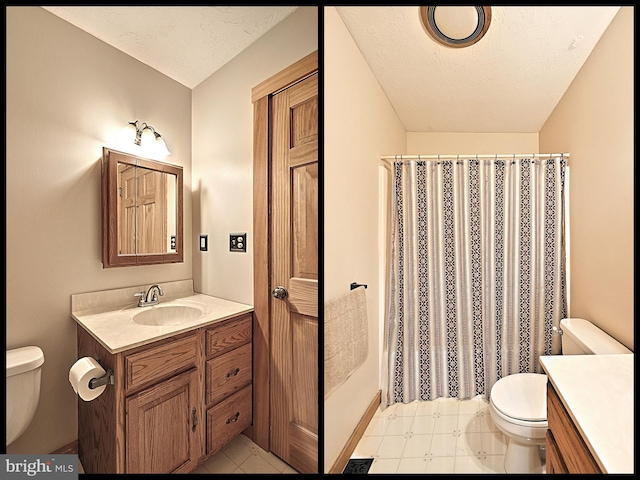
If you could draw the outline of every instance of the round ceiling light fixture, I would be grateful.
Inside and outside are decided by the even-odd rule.
[[[469,46],[477,42],[484,36],[488,29],[491,21],[491,6],[421,6],[420,13],[422,22],[428,33],[439,43],[451,47],[460,48]]]

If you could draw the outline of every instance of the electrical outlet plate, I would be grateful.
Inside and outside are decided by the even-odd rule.
[[[246,233],[231,233],[230,236],[230,252],[246,252]]]

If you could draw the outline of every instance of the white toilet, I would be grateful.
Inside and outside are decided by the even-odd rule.
[[[23,434],[32,421],[39,402],[41,377],[41,368],[44,362],[44,353],[38,346],[27,346],[6,351],[6,445],[13,443],[19,436]]]
[[[547,378],[545,374],[531,373],[517,373],[502,378],[495,383],[491,390],[489,409],[492,420],[507,438],[507,448],[504,463],[506,473],[542,473],[542,462],[539,447],[545,444],[547,426],[546,409],[546,388]],[[628,354],[633,353],[621,344],[587,320],[576,318],[567,318],[560,321],[561,345],[563,355],[605,354]]]

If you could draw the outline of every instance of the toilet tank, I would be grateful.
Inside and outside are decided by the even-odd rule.
[[[43,351],[38,346],[27,346],[6,351],[6,445],[10,445],[25,432],[33,419],[40,399],[41,372],[44,359]]]
[[[605,354],[628,354],[633,353],[623,345],[603,331],[587,320],[579,318],[567,318],[561,320],[560,326],[563,333],[561,338],[562,352],[563,355]]]

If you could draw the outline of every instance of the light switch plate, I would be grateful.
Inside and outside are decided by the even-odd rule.
[[[208,236],[206,235],[200,235],[199,240],[199,247],[200,251],[207,251],[208,249]]]
[[[230,252],[246,252],[246,233],[231,233],[230,236]]]

